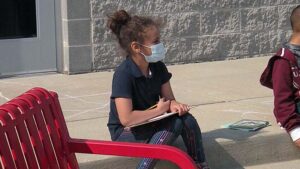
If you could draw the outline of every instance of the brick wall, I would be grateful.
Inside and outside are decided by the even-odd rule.
[[[91,16],[91,37],[93,70],[100,70],[113,68],[119,64],[122,60],[122,55],[114,37],[110,33],[106,26],[106,15],[118,9],[124,9],[133,14],[139,15],[156,16],[161,17],[167,25],[161,30],[161,37],[164,41],[167,48],[167,55],[165,62],[170,64],[177,63],[189,63],[249,57],[270,55],[284,42],[289,38],[291,32],[290,29],[289,16],[292,9],[300,3],[300,0],[146,0],[90,0]]]

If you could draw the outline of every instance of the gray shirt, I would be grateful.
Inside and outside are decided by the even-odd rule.
[[[300,46],[299,45],[289,44],[291,43],[286,43],[285,42],[284,47],[287,48],[296,56],[297,60],[298,66],[300,66]]]

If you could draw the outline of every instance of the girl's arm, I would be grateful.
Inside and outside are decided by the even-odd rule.
[[[189,109],[188,105],[180,103],[176,101],[172,90],[170,82],[169,81],[165,83],[164,83],[161,88],[161,97],[166,98],[166,100],[170,100],[170,106],[169,110],[172,112],[178,112],[180,116],[181,115],[182,115],[188,112],[189,110]]]
[[[175,100],[175,99],[171,86],[170,82],[169,81],[165,83],[164,83],[161,88],[161,97],[166,98],[164,99],[169,100],[171,101]]]
[[[170,105],[170,101],[168,100],[165,101],[163,98],[159,100],[159,101],[156,108],[148,110],[132,110],[132,100],[127,98],[115,98],[115,101],[117,110],[121,124],[126,127],[131,125],[140,123],[157,116],[162,114],[169,110]]]

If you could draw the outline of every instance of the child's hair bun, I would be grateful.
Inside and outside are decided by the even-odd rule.
[[[111,29],[114,34],[118,36],[120,35],[121,28],[122,26],[127,24],[131,19],[131,16],[124,10],[121,10],[117,11],[113,14],[110,16],[109,17],[107,26]]]

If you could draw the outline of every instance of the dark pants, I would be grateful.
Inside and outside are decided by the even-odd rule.
[[[200,168],[200,164],[205,162],[205,158],[204,151],[202,143],[202,138],[201,131],[195,118],[190,114],[188,113],[182,116],[174,116],[155,122],[151,123],[141,126],[133,128],[129,130],[124,130],[121,134],[115,141],[136,142],[142,142],[152,144],[164,144],[171,145],[176,139],[180,135],[181,135],[185,144],[188,153],[195,162]],[[153,168],[157,161],[157,160],[153,159],[145,158],[140,161],[137,167],[139,169],[148,169]]]

